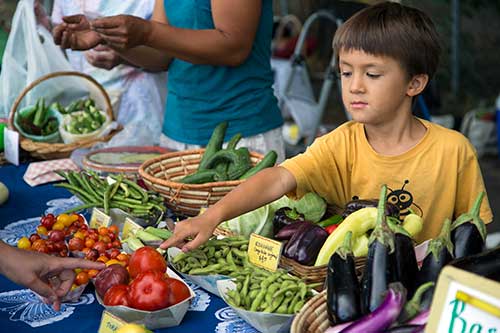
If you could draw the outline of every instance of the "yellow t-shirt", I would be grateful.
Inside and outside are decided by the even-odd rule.
[[[408,214],[410,208],[425,219],[423,231],[416,237],[418,242],[437,237],[445,218],[454,219],[470,209],[479,192],[485,189],[479,165],[474,149],[468,140],[460,133],[420,119],[427,129],[426,134],[419,143],[408,151],[398,156],[383,156],[374,151],[368,142],[362,124],[351,121],[344,124],[333,131],[319,138],[303,153],[283,162],[282,165],[294,175],[297,185],[295,192],[288,195],[299,197],[308,192],[314,192],[326,199],[328,203],[344,207],[346,203],[356,197],[362,199],[378,199],[381,184],[388,184],[388,201],[399,204],[402,216]],[[488,224],[493,218],[487,196],[484,196],[481,208],[481,218]]]

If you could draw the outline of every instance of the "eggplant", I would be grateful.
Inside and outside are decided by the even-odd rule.
[[[404,325],[391,327],[391,328],[385,331],[385,333],[423,333],[425,328],[425,325],[413,325],[409,324],[411,325]]]
[[[361,290],[361,296],[362,310],[364,314],[374,311],[383,301],[383,295],[387,290],[390,283],[396,281],[397,276],[396,272],[394,234],[389,228],[387,222],[384,208],[387,189],[385,184],[381,188],[380,198],[377,210],[377,220],[375,228],[370,236],[368,255],[362,279]]]
[[[406,289],[408,298],[412,297],[416,288],[416,282],[415,278],[418,273],[418,265],[415,253],[413,241],[409,233],[399,225],[393,225],[391,227],[395,233],[395,237],[394,241],[395,247],[396,271],[396,281],[401,282]]]
[[[419,314],[428,310],[431,305],[427,306],[427,304],[422,304],[422,300],[427,293],[432,291],[435,285],[435,282],[428,282],[421,285],[416,291],[414,295],[411,300],[406,303],[398,318],[398,322],[402,324],[408,323],[418,316]]]
[[[345,205],[345,208],[342,214],[342,218],[345,219],[349,215],[354,212],[360,209],[368,207],[377,207],[378,203],[377,199],[364,200],[360,199],[356,199],[349,202]],[[385,212],[387,216],[392,216],[398,219],[400,215],[400,211],[398,206],[391,203],[386,202],[386,208]]]
[[[429,316],[430,316],[430,311],[429,309],[421,312],[416,316],[408,322],[408,324],[417,325],[423,325],[427,324]]]
[[[276,235],[280,229],[287,225],[292,224],[296,222],[305,220],[304,215],[300,213],[294,208],[286,207],[282,207],[275,211],[273,219],[273,234]]]
[[[454,257],[458,259],[459,258],[464,257],[482,252],[484,248],[486,237],[486,228],[484,223],[480,217],[480,208],[485,192],[481,192],[476,199],[471,209],[468,213],[461,214],[453,223],[451,230],[451,238],[454,245]]]
[[[381,304],[372,312],[359,319],[340,332],[342,333],[378,332],[383,332],[394,323],[404,305],[406,299],[404,287],[398,282],[390,285],[387,293]]]
[[[449,264],[453,266],[473,273],[496,281],[500,283],[500,246],[496,247],[478,254],[453,260]]]
[[[313,265],[320,250],[328,236],[328,233],[322,228],[309,222],[302,223],[287,243],[284,250],[284,256],[294,260],[304,265]]]
[[[327,288],[327,312],[331,325],[343,323],[355,320],[361,316],[360,291],[359,284],[355,268],[355,261],[351,247],[352,233],[350,230],[345,237],[344,244],[330,257],[327,270],[326,286]]]
[[[290,240],[292,237],[300,227],[304,224],[311,224],[311,222],[307,221],[299,221],[285,226],[279,230],[277,234],[275,234],[274,239],[283,241],[286,240]]]

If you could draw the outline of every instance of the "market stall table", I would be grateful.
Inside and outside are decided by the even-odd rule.
[[[94,288],[89,285],[76,303],[64,303],[60,312],[55,312],[52,308],[45,304],[33,293],[29,290],[13,283],[4,277],[0,275],[0,326],[2,332],[70,332],[74,333],[85,332],[97,332],[99,327],[103,308],[95,299]],[[20,237],[31,234],[35,229],[41,215],[47,212],[59,213],[74,203],[70,193],[64,189],[55,187],[51,184],[31,187],[23,181],[23,176],[27,168],[27,163],[18,167],[10,165],[0,167],[0,181],[6,185],[10,192],[9,200],[0,209],[0,239],[10,244],[15,244]],[[155,330],[155,332],[240,332],[251,333],[256,331],[239,317],[218,297],[208,293],[196,286],[191,285],[196,292],[196,296],[180,326]]]

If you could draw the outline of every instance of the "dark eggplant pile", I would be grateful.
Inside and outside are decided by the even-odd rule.
[[[500,282],[500,246],[483,253],[486,235],[485,225],[479,216],[480,208],[484,193],[480,193],[470,211],[461,215],[452,223],[450,219],[445,219],[439,236],[429,242],[428,248],[420,269],[417,264],[412,237],[395,220],[389,216],[385,202],[387,187],[383,184],[378,202],[376,227],[370,235],[368,257],[359,285],[354,268],[354,260],[351,248],[351,234],[347,234],[343,244],[330,258],[327,274],[327,309],[331,325],[339,325],[338,331],[342,333],[355,332],[424,332],[435,287],[440,273],[444,266],[448,264]]]

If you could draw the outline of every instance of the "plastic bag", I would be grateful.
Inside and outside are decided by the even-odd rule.
[[[486,154],[493,154],[497,153],[497,145],[496,128],[494,108],[477,108],[479,109],[472,110],[466,113],[462,122],[460,130],[470,141],[476,149],[479,158]]]
[[[53,41],[51,33],[41,26],[37,26],[34,11],[34,0],[20,0],[17,7],[13,18],[11,32],[8,39],[2,62],[2,70],[0,74],[0,118],[6,118],[15,100],[24,88],[41,76],[58,71],[72,71],[71,66],[60,49]],[[36,89],[30,91],[20,104],[19,108],[34,104],[37,98],[42,96],[54,101],[59,96],[66,95],[61,102],[84,96],[87,90],[85,84],[82,80],[66,77],[63,85],[60,81],[48,81]]]

